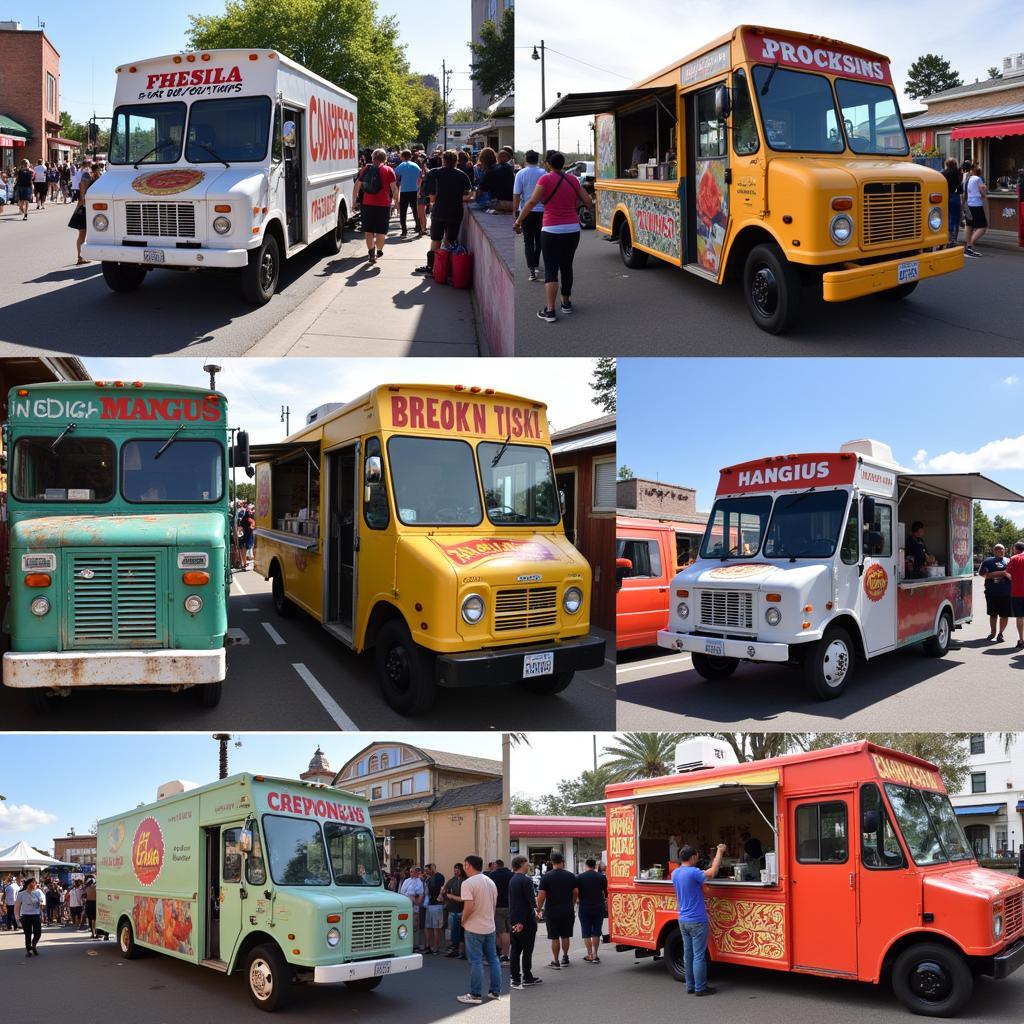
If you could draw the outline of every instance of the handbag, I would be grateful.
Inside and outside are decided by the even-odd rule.
[[[73,212],[68,222],[68,227],[76,230],[80,230],[86,228],[86,213],[84,205],[78,205]]]

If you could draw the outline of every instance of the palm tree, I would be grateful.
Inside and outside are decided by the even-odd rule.
[[[602,748],[602,754],[611,758],[600,766],[608,782],[616,782],[655,777],[671,773],[674,769],[674,758],[676,745],[683,737],[682,733],[638,732],[619,734],[613,744]]]
[[[510,847],[510,823],[511,801],[510,761],[510,751],[513,746],[517,747],[522,744],[530,746],[528,734],[524,732],[507,732],[502,735],[503,794],[500,817],[498,842],[502,857],[508,856]]]

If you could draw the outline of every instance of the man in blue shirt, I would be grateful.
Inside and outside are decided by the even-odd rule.
[[[412,154],[410,150],[406,149],[401,152],[402,162],[395,167],[395,172],[399,185],[401,237],[407,237],[407,212],[411,207],[416,224],[417,237],[421,237],[422,233],[416,214],[416,209],[418,186],[421,170],[419,164],[412,160]]]
[[[543,202],[538,202],[522,223],[523,234],[530,282],[538,281],[538,269],[541,257],[541,236],[543,216]],[[512,210],[514,217],[518,215],[521,205],[531,198],[538,182],[545,172],[539,165],[539,153],[529,149],[525,154],[526,165],[516,173],[513,188],[513,205]]]
[[[706,872],[697,868],[698,852],[687,843],[680,851],[681,865],[673,871],[671,878],[676,893],[679,913],[679,923],[684,945],[684,958],[687,992],[699,996],[713,995],[717,990],[706,985],[707,968],[706,959],[708,928],[708,920],[702,887],[706,879],[714,879],[718,874],[724,854],[727,848],[725,844],[718,844],[714,859]]]
[[[993,546],[993,554],[982,561],[978,574],[985,580],[984,589],[990,625],[990,629],[987,639],[1002,642],[1010,613],[1011,580],[1007,570],[1008,560],[1005,556],[1005,547],[1000,542]]]

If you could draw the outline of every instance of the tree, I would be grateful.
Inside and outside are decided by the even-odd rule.
[[[974,501],[974,526],[973,549],[974,555],[983,557],[988,555],[991,551],[992,546],[996,543],[996,532],[992,521],[984,511],[979,501]]]
[[[481,120],[480,113],[472,108],[460,108],[451,112],[448,119],[450,124],[459,123],[471,123]]]
[[[61,137],[82,143],[87,142],[87,125],[74,121],[69,112],[61,110],[60,115],[61,127],[60,131]]]
[[[494,99],[501,99],[514,90],[514,11],[511,6],[503,10],[500,25],[492,21],[484,22],[480,30],[480,41],[468,43],[476,61],[471,62],[471,79],[477,83],[484,94]]]
[[[617,735],[613,744],[603,748],[602,753],[611,757],[601,767],[607,782],[616,782],[655,777],[671,773],[674,769],[674,756],[676,744],[684,737],[680,733],[637,732]]]
[[[295,0],[285,5],[276,0],[228,0],[223,15],[189,15],[191,25],[186,34],[189,47],[196,49],[233,48],[275,48],[312,71],[359,97],[358,125],[361,145],[406,143],[413,135],[416,127],[407,78],[409,70],[403,46],[398,41],[399,30],[396,16],[379,16],[375,0]]]
[[[953,70],[949,62],[940,56],[933,54],[926,54],[916,60],[909,69],[905,90],[908,96],[914,99],[920,99],[962,85],[962,80],[957,72]]]
[[[769,758],[808,749],[813,734],[801,733],[716,733],[710,734],[728,743],[740,762]]]
[[[617,379],[616,362],[613,357],[599,357],[596,362],[590,385],[594,395],[592,402],[600,407],[606,414],[616,412],[617,388]]]
[[[576,815],[600,817],[604,815],[604,806],[579,807],[573,806],[576,804],[604,799],[607,776],[602,767],[595,771],[589,769],[574,779],[564,779],[557,783],[557,793],[545,795],[540,801],[540,813],[550,815]]]
[[[992,521],[992,525],[995,536],[995,540],[1003,544],[1008,554],[1012,554],[1014,542],[1022,538],[1024,531],[1008,517],[1001,515],[996,515]]]
[[[248,482],[239,482],[237,485],[237,494],[240,499],[249,502],[255,502],[256,490],[255,484]],[[235,495],[235,487],[229,483],[229,498],[234,499]]]
[[[536,815],[541,813],[537,805],[532,798],[522,794],[512,794],[510,802],[510,813],[514,815]]]
[[[634,474],[630,467],[623,465],[618,468],[618,480],[628,480],[634,478]]]
[[[410,102],[416,122],[414,139],[426,145],[435,137],[444,123],[444,105],[439,93],[425,85],[415,76],[410,76],[408,82]]]
[[[990,80],[994,80],[1002,78],[1002,74],[998,68],[993,66],[987,69],[988,79]]]

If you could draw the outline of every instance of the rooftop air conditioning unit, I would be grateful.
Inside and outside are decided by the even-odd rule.
[[[700,736],[678,743],[675,752],[675,769],[677,773],[682,773],[729,765],[739,764],[737,756],[729,744],[722,740],[706,736]]]
[[[189,790],[198,788],[198,783],[191,782],[183,780],[172,780],[159,786],[157,792],[157,801],[181,794]]]
[[[895,464],[893,453],[890,445],[873,439],[859,439],[845,442],[840,445],[840,451],[859,454],[880,462]]]
[[[307,413],[305,420],[307,426],[327,416],[331,413],[343,407],[344,403],[326,403]]]

